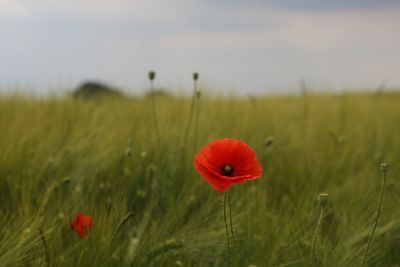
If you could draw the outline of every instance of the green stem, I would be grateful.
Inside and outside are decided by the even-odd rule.
[[[119,232],[120,230],[125,224],[129,219],[129,218],[134,216],[135,214],[133,212],[129,212],[119,223],[114,233],[111,238],[111,244]]]
[[[185,150],[186,148],[186,147],[190,131],[190,127],[192,123],[195,106],[197,90],[197,83],[198,82],[194,81],[193,93],[192,98],[190,110],[189,118],[185,134],[184,138],[184,142],[183,146]]]
[[[156,111],[155,100],[155,93],[152,79],[150,82],[151,98],[152,111],[156,134],[157,144],[158,149],[160,150],[160,135],[158,123]]]
[[[225,192],[224,197],[224,221],[226,230],[227,240],[228,258],[228,267],[232,266],[231,265],[231,259],[230,242],[229,231],[227,221],[226,209],[227,195],[228,197],[227,192]]]
[[[200,109],[200,101],[201,97],[196,94],[196,96],[198,99],[196,100],[195,111],[194,128],[193,146],[193,149],[196,150],[197,150],[197,140],[198,128],[198,124]],[[197,92],[197,89],[196,90]]]
[[[323,216],[324,212],[324,207],[322,206],[316,229],[314,235],[312,245],[312,249],[310,257],[310,266],[313,266],[315,251],[317,243],[318,235],[319,235],[319,231]]]
[[[233,227],[232,213],[231,202],[231,194],[228,193],[228,201],[229,211],[230,223],[230,227],[233,240],[233,242],[236,242],[235,235]]]
[[[49,252],[46,240],[43,232],[41,228],[37,229],[39,230],[40,237],[42,241],[43,246],[45,250],[45,254],[46,258],[47,266],[51,266],[51,264]]]
[[[377,208],[375,222],[371,233],[368,240],[364,256],[362,264],[363,267],[365,266],[368,255],[369,249],[379,221],[382,203],[383,198],[385,189],[386,179],[386,171],[382,171],[381,169],[382,182],[381,191],[378,203],[378,207]]]

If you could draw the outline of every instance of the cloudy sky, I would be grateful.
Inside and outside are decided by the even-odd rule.
[[[369,88],[375,88],[385,81],[388,87],[400,87],[400,1],[393,0],[213,0],[36,0],[0,0],[0,84],[1,88],[27,87],[32,90],[45,91],[49,88],[65,88],[74,86],[83,80],[90,79],[103,80],[136,93],[147,86],[146,73],[151,69],[157,70],[157,84],[181,90],[190,86],[191,72],[199,71],[202,85],[224,92],[232,90],[245,93],[254,93],[298,91],[300,79],[314,88],[335,90]]]

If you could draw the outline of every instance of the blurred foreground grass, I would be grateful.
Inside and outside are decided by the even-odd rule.
[[[183,141],[190,108],[190,100],[165,97],[155,99],[162,142],[157,146],[149,99],[105,99],[98,101],[80,101],[67,98],[46,100],[17,96],[2,96],[0,102],[0,266],[226,266],[226,244],[222,208],[223,195],[216,192],[195,173],[192,163],[193,156],[200,147],[217,138],[230,137],[242,139],[254,149],[265,170],[264,178],[235,186],[231,189],[235,230],[239,237],[234,245],[233,262],[236,267],[293,266],[308,266],[312,239],[319,212],[316,196],[321,192],[329,192],[330,200],[322,225],[316,256],[317,266],[360,266],[365,245],[373,223],[380,184],[379,165],[384,160],[390,163],[387,188],[381,218],[368,260],[368,266],[400,266],[400,93],[380,94],[307,95],[302,97],[276,97],[248,99],[201,98],[199,102],[197,131],[192,125],[186,148]],[[69,222],[79,210],[93,217],[93,228],[82,241],[69,228]],[[275,142],[267,148],[264,143],[268,137]]]

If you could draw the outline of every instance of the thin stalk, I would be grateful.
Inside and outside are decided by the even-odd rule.
[[[198,124],[200,109],[200,99],[201,97],[200,92],[199,92],[196,87],[197,92],[196,96],[197,98],[195,108],[195,112],[194,129],[193,146],[194,150],[196,150],[197,142]]]
[[[365,252],[363,259],[362,265],[363,267],[365,266],[368,255],[369,249],[379,221],[382,203],[383,198],[385,190],[386,178],[386,172],[388,164],[384,163],[381,166],[381,173],[382,181],[381,190],[378,202],[378,206],[377,208],[375,222],[371,233],[368,240]]]
[[[233,242],[236,242],[235,234],[234,231],[232,216],[231,199],[231,194],[228,194],[228,201],[229,211],[230,223],[230,227],[233,240]]]
[[[225,192],[224,197],[224,221],[226,230],[227,240],[228,258],[228,267],[232,266],[231,265],[231,258],[230,243],[229,230],[227,222],[226,206],[227,200],[228,195],[227,192]]]
[[[155,100],[155,93],[153,84],[153,80],[150,80],[151,101],[152,109],[153,118],[155,126],[156,136],[157,142],[157,146],[160,150],[160,135],[159,128],[156,111]]]
[[[322,206],[321,209],[320,214],[317,225],[315,231],[312,244],[312,249],[310,257],[310,266],[313,266],[315,251],[317,243],[318,235],[319,235],[319,231],[323,216],[324,212],[324,206]]]
[[[189,118],[185,133],[184,140],[183,148],[186,149],[186,147],[190,131],[190,127],[192,123],[196,100],[197,88],[197,81],[194,81],[193,89],[193,93],[191,103]]]
[[[119,223],[111,239],[111,244],[119,232],[120,230],[126,223],[129,219],[131,217],[135,215],[133,212],[129,212]]]
[[[47,266],[51,266],[50,257],[47,244],[45,237],[41,228],[38,228],[40,235],[41,241],[42,239],[43,246],[45,250],[45,254],[46,258]]]

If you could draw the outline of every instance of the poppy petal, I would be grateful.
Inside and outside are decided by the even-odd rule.
[[[82,213],[78,212],[76,216],[75,220],[70,222],[70,229],[76,232],[81,239],[85,237],[87,233],[88,230],[91,229],[92,225],[92,218],[91,216],[87,216]]]
[[[206,181],[215,189],[220,192],[223,192],[234,184],[241,183],[247,180],[255,179],[261,177],[263,170],[261,165],[258,161],[254,152],[247,144],[237,139],[224,138],[226,139],[219,139],[208,144],[200,150],[200,152],[195,156],[194,163],[195,168]],[[233,170],[232,175],[227,176],[220,171],[227,165],[232,166]]]
[[[207,168],[200,164],[196,163],[195,162],[195,167],[198,172],[200,173],[204,180],[210,184],[216,191],[223,192],[231,186],[231,183],[223,179],[221,179],[215,175],[215,173],[211,171]]]

